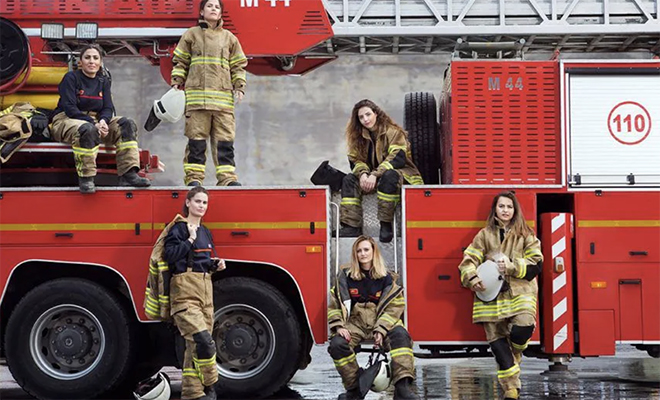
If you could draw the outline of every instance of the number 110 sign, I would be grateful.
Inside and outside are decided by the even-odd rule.
[[[610,111],[608,118],[608,129],[613,138],[619,142],[626,145],[634,145],[639,143],[646,139],[651,130],[652,122],[650,114],[644,106],[636,102],[630,101],[626,101],[618,104]]]

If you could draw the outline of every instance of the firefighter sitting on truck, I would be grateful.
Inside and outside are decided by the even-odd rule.
[[[51,136],[55,141],[72,144],[75,164],[79,179],[80,193],[95,193],[94,178],[96,174],[96,158],[101,142],[116,147],[117,170],[119,177],[119,186],[150,187],[150,181],[138,175],[139,165],[139,155],[137,139],[137,126],[133,120],[125,117],[113,116],[113,107],[110,80],[99,72],[102,62],[102,50],[98,45],[91,44],[82,48],[80,55],[80,69],[69,72],[64,76],[58,87],[60,98],[56,110],[52,113]]]
[[[214,249],[213,241],[210,231],[200,223],[208,208],[208,193],[203,187],[199,186],[190,190],[187,194],[183,210],[186,220],[175,223],[170,229],[165,240],[164,258],[172,272],[170,287],[171,314],[174,322],[185,341],[185,351],[183,365],[182,388],[182,399],[215,400],[216,396],[214,386],[218,379],[216,360],[216,346],[212,337],[214,308],[213,299],[213,289],[211,276],[214,271],[225,268],[224,260],[211,256]]]
[[[504,276],[504,283],[496,299],[489,302],[483,302],[475,296],[473,304],[473,322],[483,324],[487,338],[498,365],[498,379],[504,393],[504,399],[518,399],[521,387],[520,370],[522,355],[535,329],[537,296],[538,290],[536,278],[540,273],[543,259],[539,240],[527,225],[519,203],[513,192],[503,192],[494,197],[486,227],[481,229],[464,252],[464,257],[459,267],[462,285],[475,292],[486,290],[485,286],[477,274],[477,267],[488,258],[497,263],[500,274]]]
[[[340,237],[356,237],[362,235],[362,195],[376,190],[378,199],[378,219],[380,223],[379,240],[384,243],[391,241],[394,233],[392,224],[397,203],[400,201],[401,186],[404,182],[415,185],[424,183],[422,178],[412,159],[406,131],[398,125],[379,107],[371,101],[365,99],[357,103],[353,108],[346,130],[346,137],[349,151],[348,156],[352,172],[345,176],[342,183],[341,218],[341,228],[339,233]]]
[[[186,101],[186,109],[185,136],[189,139],[184,155],[184,183],[189,186],[201,185],[204,180],[204,174],[206,159],[206,142],[209,137],[216,170],[217,186],[240,186],[235,172],[234,149],[235,127],[234,102],[242,100],[245,92],[247,59],[237,38],[229,31],[223,28],[222,14],[223,6],[221,0],[201,0],[199,9],[200,17],[199,25],[189,29],[183,34],[174,52],[171,85],[176,88],[185,85]]]
[[[411,338],[401,319],[405,306],[403,288],[396,283],[397,276],[387,270],[382,256],[374,239],[366,236],[359,236],[353,245],[350,264],[341,268],[338,274],[335,286],[331,289],[328,314],[328,321],[332,336],[328,350],[341,377],[344,386],[347,391],[339,396],[339,400],[352,400],[361,399],[358,383],[358,363],[353,349],[364,340],[373,340],[376,346],[382,346],[390,352],[392,371],[392,380],[395,384],[394,400],[420,399],[411,389],[414,378],[414,362]]]

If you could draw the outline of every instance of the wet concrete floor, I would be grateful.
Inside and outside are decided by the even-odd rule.
[[[660,399],[660,359],[654,359],[630,346],[617,347],[617,356],[585,359],[574,359],[569,365],[572,375],[543,375],[549,364],[544,360],[523,358],[522,375],[523,386],[520,399],[609,399],[613,400],[636,399]],[[459,399],[464,400],[497,399],[499,395],[496,376],[496,365],[494,360],[489,358],[467,359],[416,359],[417,391],[423,399]],[[316,346],[312,352],[313,361],[307,369],[298,373],[289,384],[288,388],[275,395],[272,399],[315,399],[326,400],[335,399],[342,391],[341,381],[326,350],[326,346]],[[0,399],[30,399],[12,379],[5,365],[0,367]],[[173,399],[179,399],[181,371],[167,367],[164,371],[172,378]],[[365,400],[391,400],[394,394],[390,390],[383,393],[369,393]],[[366,363],[368,356],[360,353],[358,360],[362,366]]]

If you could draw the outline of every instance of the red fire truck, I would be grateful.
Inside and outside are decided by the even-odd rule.
[[[404,188],[394,243],[382,246],[403,279],[407,300],[405,319],[415,342],[435,357],[449,351],[483,355],[487,347],[482,328],[471,324],[472,294],[459,285],[458,265],[464,249],[485,221],[492,196],[505,189],[515,189],[530,224],[542,240],[545,262],[540,282],[539,323],[528,354],[558,360],[575,356],[613,355],[617,343],[630,343],[656,357],[660,355],[660,167],[655,159],[660,152],[660,63],[656,61],[531,61],[525,60],[453,60],[444,79],[445,88],[438,105],[430,92],[406,95],[405,125],[410,134],[415,160],[429,185]],[[70,187],[18,186],[16,178],[0,188],[0,314],[1,350],[17,383],[38,398],[90,398],[133,387],[133,383],[167,365],[180,366],[180,346],[171,325],[148,321],[142,309],[150,248],[166,223],[180,210],[186,188],[164,187],[141,190],[107,187],[88,197]],[[332,238],[338,211],[327,186],[230,188],[211,190],[211,207],[205,221],[229,267],[214,277],[217,356],[221,390],[235,396],[269,396],[287,383],[296,371],[309,365],[311,346],[327,342],[327,291],[349,240]],[[196,2],[75,1],[59,2],[8,0],[0,5],[3,25],[3,46],[15,46],[2,54],[2,105],[25,99],[46,108],[56,102],[55,86],[71,61],[72,48],[81,41],[94,38],[112,54],[143,55],[159,66],[166,79],[171,67],[170,54],[178,37],[196,18]],[[336,57],[331,50],[319,59],[319,52],[332,46],[333,31],[350,35],[349,22],[369,15],[369,3],[340,17],[335,2],[281,0],[226,1],[225,26],[237,33],[249,57],[253,74],[302,73]],[[51,156],[50,162],[26,173],[76,175],[54,144],[31,144],[15,154],[22,168],[34,168],[33,160]],[[144,174],[158,168],[158,159],[143,152]],[[8,162],[0,170],[4,178],[20,172]],[[618,46],[633,47],[645,37],[641,33]],[[48,145],[58,150],[36,158]],[[106,171],[112,172],[112,157],[108,157]],[[42,26],[45,16],[56,23]],[[368,31],[378,36],[378,25]]]

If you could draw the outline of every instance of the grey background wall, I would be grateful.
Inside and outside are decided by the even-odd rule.
[[[338,59],[303,76],[264,77],[248,75],[248,88],[246,97],[236,110],[237,129],[235,146],[237,170],[241,182],[248,185],[292,185],[311,184],[309,178],[320,162],[327,159],[337,168],[348,171],[344,130],[354,103],[364,98],[370,98],[378,104],[398,122],[403,125],[403,105],[405,93],[413,91],[431,91],[439,98],[442,86],[442,77],[449,60],[447,56],[346,56]],[[134,118],[140,128],[140,145],[158,155],[167,167],[165,173],[155,175],[154,185],[183,185],[182,159],[186,140],[183,134],[183,121],[173,124],[162,123],[151,133],[143,132],[142,128],[154,99],[158,98],[169,89],[158,68],[139,58],[109,58],[105,61],[113,76],[113,96],[118,114]],[[214,167],[208,154],[205,185],[215,185]]]

